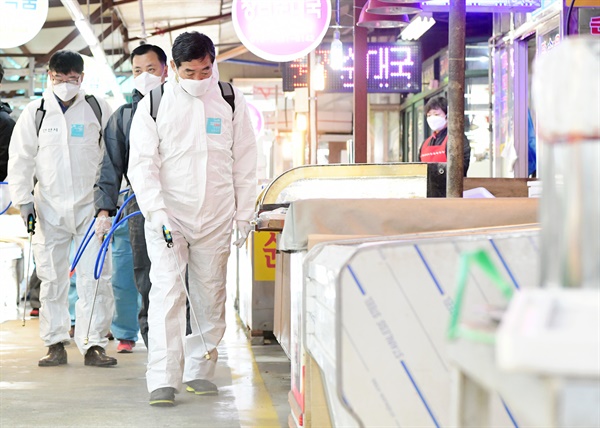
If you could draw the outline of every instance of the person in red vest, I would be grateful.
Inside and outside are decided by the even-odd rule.
[[[448,139],[447,116],[447,101],[445,97],[440,96],[430,99],[426,104],[425,109],[428,125],[433,131],[432,135],[425,140],[420,149],[419,154],[419,161],[428,163],[437,162],[447,162],[447,145]],[[469,165],[471,149],[468,139],[464,136],[463,152],[464,156],[464,176],[466,176]]]

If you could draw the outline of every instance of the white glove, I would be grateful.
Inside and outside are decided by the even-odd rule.
[[[151,227],[156,231],[162,235],[163,235],[163,225],[167,230],[172,232],[172,230],[167,213],[163,210],[160,210],[149,213],[148,217],[146,220],[150,222]]]
[[[240,249],[244,244],[250,232],[253,228],[250,224],[250,222],[249,221],[237,220],[236,223],[237,229],[239,232],[240,236],[241,237],[232,244],[236,246]]]
[[[110,231],[112,224],[112,218],[107,216],[97,216],[95,223],[95,235],[102,243],[106,235]]]
[[[28,229],[28,233],[35,233],[35,226],[36,214],[33,201],[29,203],[25,204],[24,204],[19,207],[20,211],[20,214],[24,222],[26,228],[29,228],[28,224],[28,220],[31,214],[33,216],[33,220],[32,229],[30,230]]]

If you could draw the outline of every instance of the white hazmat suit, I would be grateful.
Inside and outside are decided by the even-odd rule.
[[[182,384],[198,379],[208,379],[213,376],[217,360],[217,347],[225,332],[226,266],[230,251],[233,220],[249,221],[253,217],[256,192],[256,140],[243,94],[235,88],[235,114],[223,97],[218,85],[218,72],[215,63],[208,91],[200,97],[191,96],[176,82],[166,82],[156,121],[150,115],[150,96],[140,102],[131,127],[128,175],[141,210],[146,219],[145,233],[151,266],[150,277],[152,284],[149,309],[149,350],[147,373],[148,392],[165,387],[181,389]],[[189,291],[192,305],[211,356],[210,361],[202,358],[206,350],[197,336],[199,329],[191,316],[192,336],[185,337],[186,325],[186,298],[180,276],[185,276],[186,263],[189,268]],[[160,226],[168,224],[172,229],[174,245],[172,249],[167,248]],[[170,252],[174,252],[178,260],[180,272]]]
[[[85,99],[85,92],[80,90],[76,98],[64,114],[51,89],[47,89],[43,94],[45,115],[37,136],[35,117],[42,100],[36,100],[28,104],[16,123],[9,148],[8,181],[13,204],[19,206],[33,202],[37,215],[35,232],[32,242],[37,274],[41,281],[40,335],[46,346],[70,340],[69,331],[71,325],[68,300],[69,282],[69,255],[72,241],[79,246],[94,216],[93,189],[98,168],[103,152],[101,132],[112,112],[107,103],[101,98],[96,98],[102,110],[102,125],[98,120],[93,110]],[[93,238],[76,268],[78,301],[76,305],[76,318],[75,341],[82,355],[94,345],[105,347],[114,309],[114,303],[110,278],[111,266],[105,266],[99,285],[88,342],[84,345],[96,283],[93,272],[95,259],[99,249],[99,241]],[[37,178],[34,194],[34,174]]]

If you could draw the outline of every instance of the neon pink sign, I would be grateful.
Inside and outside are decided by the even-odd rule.
[[[255,132],[255,136],[259,136],[264,128],[264,119],[262,113],[255,105],[250,102],[247,102],[247,106],[249,111],[251,121]]]
[[[331,17],[331,5],[330,0],[233,0],[232,9],[232,19],[236,33],[246,48],[256,55],[267,60],[277,62],[287,62],[304,56],[317,47],[321,42],[328,28]]]

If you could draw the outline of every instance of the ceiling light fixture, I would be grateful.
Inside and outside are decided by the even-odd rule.
[[[370,0],[368,3],[367,13],[390,15],[413,14],[421,12],[421,8],[420,3],[416,2],[411,2],[391,4],[381,0]]]
[[[340,39],[340,30],[339,32],[340,24],[340,1],[336,0],[336,25],[334,33],[334,37],[330,47],[330,55],[329,59],[330,67],[334,70],[339,70],[343,68],[344,58],[343,45]]]
[[[402,31],[400,35],[403,40],[417,40],[436,23],[435,19],[429,14],[423,13],[413,18],[408,26],[404,29]]]
[[[407,15],[388,15],[376,14],[367,12],[370,2],[367,2],[362,9],[356,25],[361,27],[372,28],[399,28],[407,26],[410,22],[410,20]]]
[[[334,38],[331,44],[330,51],[330,67],[334,70],[338,70],[343,69],[344,57],[343,45],[340,39],[340,32],[336,29],[334,32]]]

